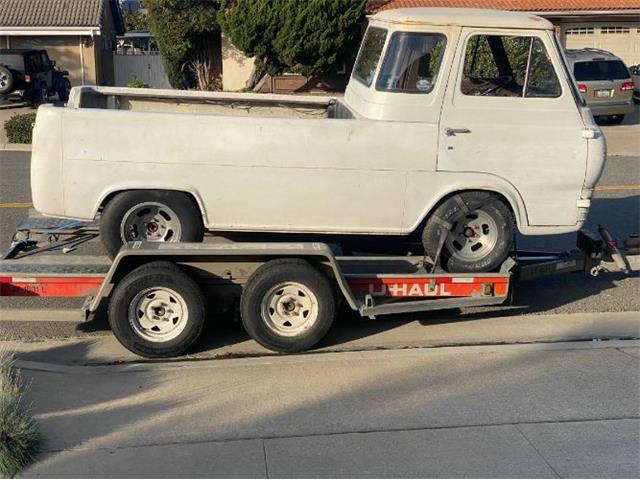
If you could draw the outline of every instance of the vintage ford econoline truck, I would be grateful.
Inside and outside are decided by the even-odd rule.
[[[115,255],[123,242],[135,240],[160,241],[201,241],[204,231],[295,232],[342,234],[420,235],[428,255],[440,255],[442,266],[449,271],[485,271],[498,267],[511,249],[514,222],[524,235],[575,232],[584,222],[595,185],[603,169],[606,152],[605,140],[577,89],[551,23],[535,15],[485,10],[447,9],[400,9],[381,12],[370,19],[344,98],[135,89],[84,86],[73,89],[67,107],[42,106],[38,111],[34,132],[31,179],[34,207],[45,215],[78,219],[100,218],[101,237],[110,255]]]

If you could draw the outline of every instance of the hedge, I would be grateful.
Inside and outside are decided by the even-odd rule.
[[[32,141],[32,132],[36,117],[36,113],[29,113],[27,114],[23,114],[15,115],[5,122],[4,127],[6,133],[7,139],[9,143],[30,144]]]

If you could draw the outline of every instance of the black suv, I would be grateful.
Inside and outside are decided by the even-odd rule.
[[[68,78],[69,72],[57,69],[55,61],[51,61],[45,50],[14,50],[0,50],[0,96],[5,96],[14,93],[19,93],[25,100],[38,104],[46,102],[50,95],[57,93],[62,103],[68,100],[71,84]]]

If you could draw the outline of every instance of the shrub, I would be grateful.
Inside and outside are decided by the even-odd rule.
[[[0,476],[7,477],[12,477],[31,462],[40,442],[40,433],[37,425],[23,405],[22,399],[24,384],[19,374],[14,368],[12,356],[0,351]]]
[[[126,86],[133,88],[150,88],[150,85],[137,77],[134,73]]]
[[[15,143],[28,144],[32,142],[32,132],[36,117],[36,113],[29,113],[27,114],[23,114],[15,115],[5,122],[4,126],[7,138],[9,143]]]

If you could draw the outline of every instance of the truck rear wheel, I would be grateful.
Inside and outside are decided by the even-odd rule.
[[[147,358],[163,358],[177,356],[185,353],[201,334],[205,318],[205,300],[202,292],[198,285],[176,265],[169,262],[158,261],[139,267],[128,274],[119,282],[111,296],[108,308],[108,318],[112,331],[123,346],[132,352]]]
[[[100,236],[110,258],[115,257],[124,243],[131,241],[170,242],[202,242],[204,230],[199,209],[193,200],[186,193],[171,191],[138,190],[120,193],[108,202],[102,213],[100,221]]]
[[[489,192],[471,191],[458,194],[444,201],[432,214],[426,224],[421,238],[426,252],[433,260],[437,256],[442,230],[447,223],[451,225],[440,254],[440,265],[448,272],[455,273],[493,271],[509,256],[512,244],[514,218],[509,208],[499,196]]]
[[[264,347],[274,351],[286,353],[302,351],[313,347],[324,337],[334,320],[336,303],[333,288],[328,278],[306,261],[297,259],[282,259],[268,262],[256,270],[245,285],[240,302],[241,317],[245,329],[250,336]]]

